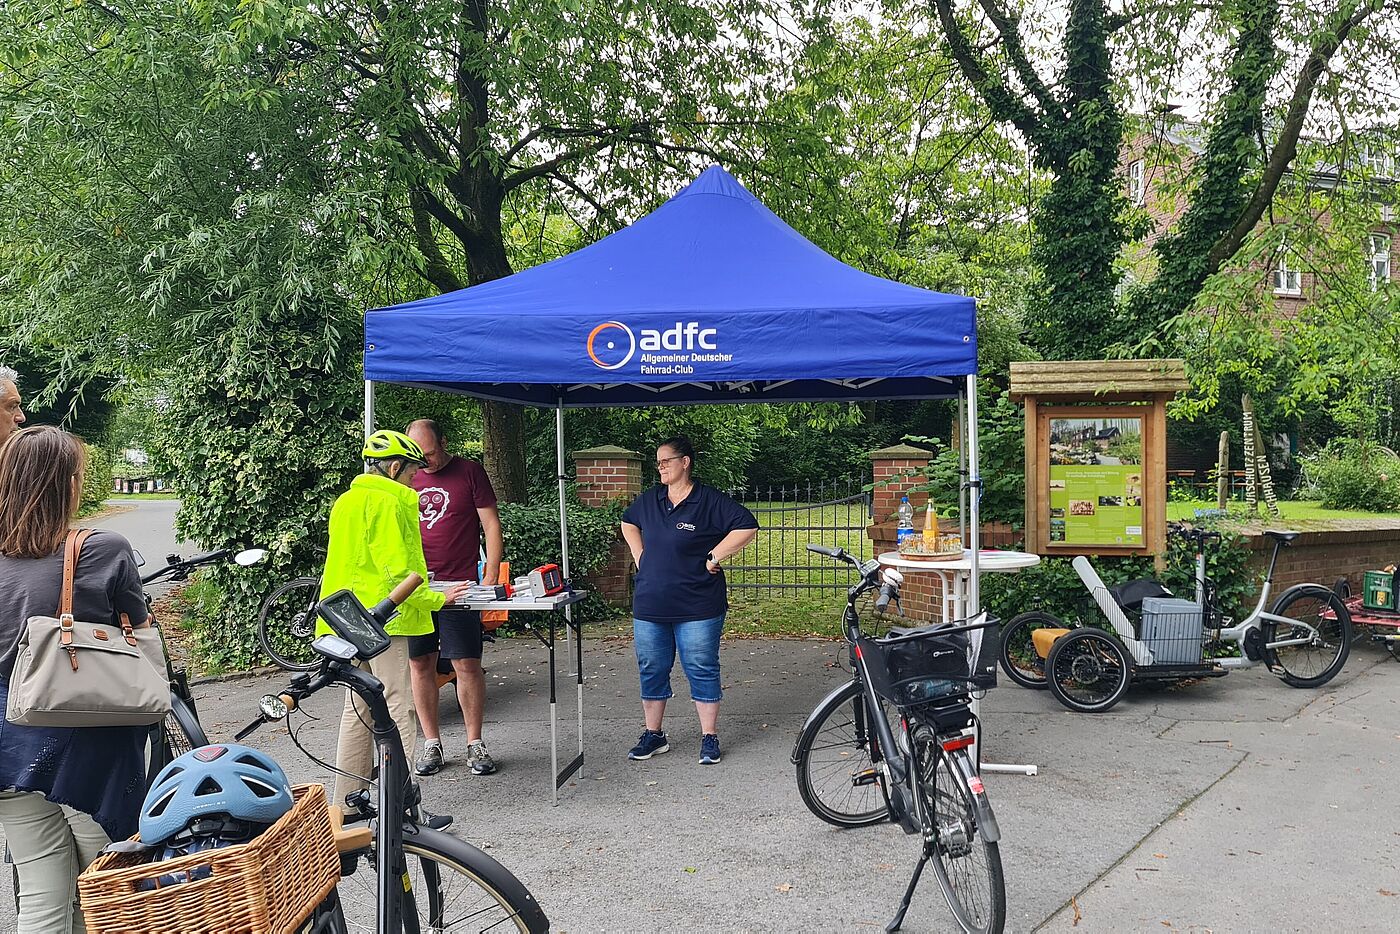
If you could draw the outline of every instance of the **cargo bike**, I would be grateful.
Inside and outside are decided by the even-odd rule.
[[[1400,570],[1392,569],[1363,572],[1363,594],[1352,594],[1349,579],[1340,578],[1334,586],[1334,591],[1343,602],[1349,612],[1353,626],[1358,630],[1358,635],[1369,634],[1370,640],[1383,644],[1393,658],[1400,662]]]
[[[1256,607],[1238,624],[1221,611],[1216,583],[1207,574],[1206,551],[1210,541],[1221,542],[1220,533],[1183,524],[1169,527],[1169,535],[1185,542],[1195,553],[1195,600],[1178,599],[1158,581],[1140,578],[1109,588],[1083,555],[1071,563],[1105,620],[1089,624],[1069,624],[1041,610],[1023,613],[1010,620],[1002,631],[1001,666],[1014,682],[1033,689],[1048,688],[1063,706],[1079,712],[1105,712],[1118,703],[1134,681],[1191,679],[1224,676],[1230,670],[1264,664],[1286,684],[1300,688],[1322,687],[1340,672],[1348,657],[1354,632],[1347,604],[1331,589],[1313,582],[1291,586],[1272,605],[1273,577],[1280,551],[1300,534],[1293,531],[1265,531],[1275,545]]]

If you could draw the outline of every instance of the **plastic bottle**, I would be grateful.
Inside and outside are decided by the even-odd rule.
[[[938,548],[939,522],[935,505],[930,500],[925,515],[925,524],[922,534],[925,552],[936,553]]]
[[[914,535],[913,514],[913,508],[907,496],[902,497],[898,508],[897,539],[897,548],[903,549],[905,545]]]

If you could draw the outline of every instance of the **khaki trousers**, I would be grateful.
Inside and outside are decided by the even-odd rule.
[[[82,934],[85,930],[77,898],[76,878],[111,841],[92,817],[74,809],[49,802],[40,792],[0,791],[0,821],[18,873],[18,934]]]
[[[417,722],[413,706],[411,672],[409,660],[408,636],[391,636],[389,648],[367,663],[357,661],[357,667],[366,668],[384,684],[386,700],[390,714],[398,728],[411,774],[417,735]],[[357,776],[369,777],[375,762],[371,719],[368,709],[353,692],[348,691],[340,728],[336,765],[339,769]],[[337,776],[334,803],[342,805],[347,794],[367,787],[365,782],[343,776]]]

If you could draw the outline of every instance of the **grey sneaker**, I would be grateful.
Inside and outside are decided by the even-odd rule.
[[[469,744],[467,752],[467,762],[472,772],[477,775],[486,775],[494,773],[497,768],[483,741],[478,740]]]
[[[420,777],[436,773],[442,768],[445,760],[441,745],[436,743],[426,745],[415,765],[415,771]]]

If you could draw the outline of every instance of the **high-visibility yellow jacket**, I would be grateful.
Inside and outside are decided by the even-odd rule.
[[[336,500],[330,513],[327,558],[321,586],[322,599],[342,589],[350,589],[367,608],[372,608],[412,571],[420,574],[426,582],[428,574],[421,539],[417,491],[381,475],[364,473],[353,480],[351,487]],[[444,594],[430,590],[426,583],[411,594],[385,629],[392,636],[424,635],[434,630],[431,613],[444,606]],[[331,631],[322,619],[317,621],[317,634],[326,634]]]

